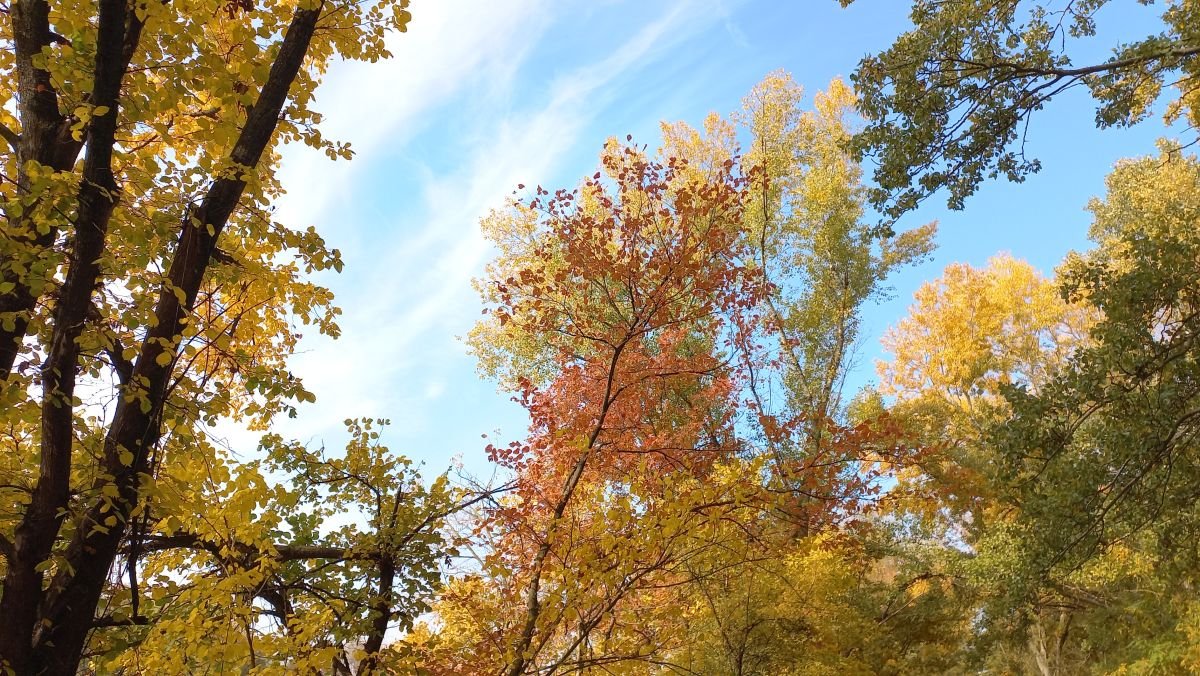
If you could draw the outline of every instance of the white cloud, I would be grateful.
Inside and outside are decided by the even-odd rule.
[[[476,225],[488,209],[497,205],[519,183],[547,176],[561,157],[574,148],[581,132],[613,94],[604,90],[655,52],[688,33],[683,25],[699,16],[694,2],[682,2],[636,33],[599,62],[586,65],[559,77],[552,85],[547,106],[526,116],[498,119],[487,143],[480,144],[463,170],[444,176],[433,176],[425,181],[424,201],[435,216],[415,240],[409,233],[381,248],[394,252],[380,269],[374,289],[395,282],[394,270],[424,270],[417,278],[409,277],[378,299],[379,305],[396,309],[384,333],[393,345],[406,346],[440,320],[455,320],[454,315],[476,310],[468,280],[477,272],[490,249]],[[473,300],[463,303],[450,302],[465,295]]]
[[[378,63],[342,62],[331,67],[318,91],[315,108],[324,114],[323,136],[351,143],[358,157],[354,163],[331,162],[321,154],[299,147],[286,150],[281,177],[290,194],[281,202],[279,217],[290,223],[307,223],[322,219],[336,195],[349,193],[358,165],[369,162],[382,146],[399,146],[421,130],[429,115],[484,70],[491,81],[502,83],[510,80],[531,43],[537,39],[548,24],[548,0],[512,0],[484,3],[461,0],[414,0],[411,8],[414,17],[406,33],[394,33],[386,42],[392,58]]]
[[[291,187],[280,216],[295,226],[313,223],[337,245],[353,249],[353,289],[333,281],[345,314],[339,341],[306,341],[306,352],[293,359],[294,370],[318,396],[318,405],[303,407],[299,420],[287,422],[282,431],[302,439],[334,435],[345,417],[385,416],[412,438],[430,433],[431,405],[445,406],[456,397],[440,397],[445,388],[453,394],[459,383],[447,386],[448,370],[464,371],[464,357],[454,335],[465,332],[480,308],[469,283],[491,251],[478,229],[478,219],[519,184],[545,179],[576,145],[589,124],[618,94],[614,85],[708,23],[722,20],[707,2],[678,2],[652,22],[631,30],[631,35],[602,58],[567,71],[537,93],[542,107],[511,110],[521,62],[536,40],[552,29],[547,3],[530,0],[500,3],[432,0],[414,4],[414,24],[392,47],[396,57],[386,64],[346,65],[330,73],[330,86],[319,91],[330,123],[326,136],[352,140],[359,154],[353,162],[332,165],[309,152],[304,160],[289,157],[284,182]],[[365,193],[372,185],[356,179],[377,171],[433,117],[450,105],[467,106],[472,121],[482,121],[468,148],[452,149],[464,156],[450,172],[429,166],[404,172],[421,178],[420,203],[409,212],[430,214],[417,230],[400,224],[346,222],[338,201],[350,199],[387,201],[393,195]],[[378,208],[381,218],[396,218],[394,208]]]
[[[442,396],[446,390],[446,386],[444,382],[438,380],[434,380],[426,384],[423,395],[425,399],[430,400],[436,399]]]

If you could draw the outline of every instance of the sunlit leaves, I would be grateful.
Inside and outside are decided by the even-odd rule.
[[[871,192],[872,203],[892,219],[912,209],[932,193],[945,188],[950,207],[961,209],[983,180],[1001,176],[1016,182],[1041,168],[1038,160],[1028,155],[1025,140],[1036,113],[1063,92],[1080,84],[1089,88],[1097,104],[1095,119],[1078,121],[1100,127],[1132,125],[1150,115],[1164,88],[1176,89],[1165,113],[1166,122],[1184,121],[1193,135],[1197,128],[1197,74],[1200,64],[1196,30],[1200,5],[1190,0],[1169,3],[1161,10],[1139,9],[1143,12],[1161,11],[1162,32],[1149,36],[1118,33],[1109,58],[1081,63],[1082,41],[1094,37],[1105,20],[1106,1],[1021,3],[974,0],[949,3],[919,0],[911,4],[912,29],[901,35],[889,49],[863,59],[852,77],[862,97],[861,110],[869,125],[853,140],[857,151],[879,161],[874,177],[880,186]]]
[[[309,508],[243,456],[223,450],[207,429],[223,422],[265,431],[275,417],[315,398],[286,367],[305,328],[336,337],[338,308],[312,273],[342,268],[340,256],[307,224],[280,224],[271,205],[284,193],[276,174],[281,143],[299,141],[338,157],[349,157],[349,147],[322,137],[312,102],[318,80],[333,59],[381,59],[387,33],[408,23],[407,1],[267,3],[232,1],[106,3],[21,3],[6,14],[0,30],[4,137],[0,189],[0,327],[16,358],[4,365],[1,479],[8,507],[0,511],[0,538],[6,545],[4,602],[7,616],[0,651],[17,670],[69,670],[79,645],[47,648],[49,632],[70,624],[100,662],[177,674],[201,664],[219,669],[282,669],[299,648],[320,654],[325,669],[345,650],[328,636],[338,617],[313,610],[314,626],[263,625],[262,593],[288,555],[273,548],[295,545],[325,525],[323,520],[305,522],[308,532],[287,529],[287,514]],[[389,476],[371,475],[379,489],[403,495],[395,515],[419,504],[429,507],[416,522],[376,520],[364,526],[374,537],[345,538],[342,547],[363,546],[380,562],[380,541],[398,528],[427,554],[413,557],[412,589],[378,592],[395,608],[386,621],[418,614],[447,543],[439,538],[440,512],[456,498],[442,480],[427,488],[403,468],[378,461]],[[334,574],[313,584],[340,584],[353,576],[364,591],[383,569],[361,564],[339,581]],[[55,613],[56,595],[74,593],[86,600],[69,605],[70,617],[38,618],[33,613]],[[91,532],[116,534],[103,545],[70,543]],[[387,453],[364,443],[358,455]],[[346,636],[370,634],[361,621]],[[33,495],[51,496],[32,508]]]
[[[913,451],[885,415],[864,416],[848,426],[840,402],[841,382],[855,342],[861,305],[884,294],[883,280],[894,267],[917,260],[929,250],[932,226],[894,237],[864,223],[859,169],[843,149],[854,95],[838,81],[805,112],[799,88],[785,75],[773,74],[747,97],[745,110],[727,120],[710,114],[702,134],[683,123],[665,125],[659,154],[610,139],[601,153],[601,168],[574,191],[518,188],[514,202],[482,223],[500,254],[477,285],[489,307],[469,340],[484,373],[493,376],[528,410],[532,424],[527,439],[487,447],[491,459],[514,472],[517,490],[501,499],[478,534],[493,548],[478,573],[452,584],[436,610],[451,623],[413,636],[412,653],[427,655],[434,671],[485,670],[501,663],[509,674],[595,665],[632,674],[690,656],[689,642],[712,641],[695,626],[680,627],[681,609],[694,607],[707,577],[775,575],[752,564],[791,551],[791,538],[854,526],[852,515],[879,493],[879,473]],[[747,154],[740,155],[738,128],[751,134]]]

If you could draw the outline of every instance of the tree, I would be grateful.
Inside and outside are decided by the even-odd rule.
[[[731,123],[711,115],[704,136],[683,124],[664,126],[664,144],[657,156],[610,141],[601,155],[602,169],[572,192],[541,189],[486,219],[483,226],[500,251],[479,288],[491,307],[470,338],[484,374],[496,377],[531,414],[529,439],[489,450],[516,478],[516,490],[493,509],[486,526],[490,553],[479,571],[453,582],[435,610],[446,624],[417,631],[411,643],[437,673],[502,669],[512,675],[543,670],[600,668],[639,671],[678,668],[700,635],[680,624],[679,608],[694,608],[705,582],[756,573],[750,562],[781,557],[802,521],[804,534],[844,529],[874,492],[881,469],[909,450],[896,444],[885,422],[843,426],[840,377],[853,350],[860,305],[878,293],[886,272],[927,252],[932,227],[883,241],[863,222],[858,175],[837,143],[852,96],[837,84],[810,115],[799,110],[799,90],[786,76],[772,76],[747,99],[746,124],[762,142],[753,153],[740,157]],[[775,400],[768,395],[777,385],[787,393]]]
[[[1007,477],[1023,507],[1017,540],[1024,551],[1022,575],[1015,578],[1014,593],[1033,594],[1048,586],[1059,588],[1094,569],[1097,562],[1125,552],[1144,560],[1152,581],[1126,593],[1128,606],[1155,604],[1155,621],[1144,628],[1145,636],[1121,657],[1126,661],[1180,666],[1188,631],[1194,631],[1197,511],[1195,498],[1200,481],[1195,464],[1197,384],[1197,293],[1200,289],[1194,262],[1200,251],[1195,226],[1200,200],[1200,163],[1168,146],[1160,156],[1122,162],[1109,178],[1106,198],[1092,201],[1094,251],[1068,257],[1059,274],[1067,296],[1092,305],[1100,312],[1087,345],[1072,355],[1057,375],[1037,392],[1014,387],[1006,394],[1013,407],[1012,421],[996,436]]]
[[[766,338],[779,353],[779,383],[761,384],[762,406],[773,407],[766,396],[772,384],[782,393],[777,409],[804,413],[804,447],[818,453],[825,435],[823,428],[844,421],[844,378],[858,347],[862,312],[867,304],[887,296],[886,278],[897,269],[922,261],[932,250],[936,227],[932,223],[897,235],[879,232],[864,219],[865,192],[859,166],[845,150],[857,98],[843,81],[834,79],[825,91],[816,92],[810,109],[805,110],[803,90],[784,72],[768,74],[744,99],[742,109],[726,119],[711,113],[703,134],[683,123],[663,124],[664,152],[688,160],[691,166],[713,166],[738,154],[737,131],[749,136],[744,161],[752,175],[742,233],[751,257],[750,264],[761,270],[769,287],[763,302]]]
[[[985,633],[975,636],[975,659],[1004,668],[1059,673],[1066,661],[1070,627],[1082,624],[1072,605],[1059,596],[1021,600],[1016,606],[1025,624],[1000,622],[995,616],[1008,617],[1013,607],[985,614],[997,597],[1007,597],[1012,575],[1022,567],[1012,548],[1011,530],[1022,503],[1013,501],[994,431],[1013,414],[1005,392],[1015,385],[1038,393],[1087,341],[1087,330],[1096,315],[1088,306],[1063,300],[1057,282],[1042,276],[1028,263],[1003,255],[992,258],[984,268],[952,263],[939,278],[920,287],[907,317],[887,331],[882,342],[893,358],[878,365],[881,392],[894,398],[889,409],[931,451],[896,474],[897,484],[886,497],[892,513],[944,550],[942,572],[951,571],[961,589],[958,599],[962,614],[991,620]]]
[[[939,451],[925,456],[923,464],[902,470],[900,490],[893,493],[892,500],[912,491],[912,509],[949,509],[949,525],[965,544],[973,544],[996,509],[997,457],[989,430],[1010,415],[1003,388],[1017,383],[1037,392],[1086,340],[1086,332],[1094,313],[1084,306],[1065,303],[1054,280],[1045,278],[1027,263],[1003,254],[991,259],[984,269],[956,263],[946,267],[941,277],[918,288],[908,315],[885,333],[881,342],[892,358],[878,363],[881,393],[895,398],[890,410],[921,436],[926,446]],[[936,501],[925,500],[931,492],[940,495]]]
[[[726,118],[710,113],[703,134],[684,123],[664,124],[664,152],[687,159],[691,168],[716,166],[739,153],[738,132],[748,137],[744,161],[752,176],[742,230],[750,265],[760,271],[768,285],[759,309],[763,316],[759,340],[771,357],[760,364],[748,363],[747,390],[753,405],[776,430],[789,429],[786,435],[762,435],[759,440],[777,460],[777,478],[785,483],[790,472],[781,469],[792,462],[824,456],[825,444],[834,442],[846,419],[844,380],[859,347],[861,316],[867,304],[887,296],[886,278],[897,269],[919,262],[933,249],[934,223],[898,234],[879,231],[864,219],[865,189],[861,182],[861,170],[846,151],[856,97],[840,79],[814,96],[811,109],[804,109],[802,89],[785,73],[771,73],[744,98],[741,110]],[[797,534],[809,530],[806,504],[821,496],[803,496],[811,487],[784,486],[796,501],[789,509]]]
[[[530,440],[491,451],[495,459],[516,472],[518,505],[495,514],[509,536],[493,558],[510,572],[507,585],[520,592],[519,612],[504,650],[505,672],[516,676],[535,666],[584,663],[590,634],[604,620],[619,617],[626,598],[661,575],[670,575],[702,523],[717,519],[744,501],[717,482],[698,482],[739,450],[731,433],[731,358],[718,350],[736,351],[759,286],[753,274],[737,263],[743,180],[728,160],[708,182],[676,183],[676,162],[651,162],[637,148],[609,146],[602,158],[612,191],[595,175],[576,192],[558,191],[552,196],[542,189],[516,214],[537,214],[530,247],[520,259],[501,262],[493,271],[528,262],[505,277],[492,279],[495,323],[532,338],[550,364],[551,378],[542,385],[520,376],[518,395],[531,414]],[[622,654],[636,660],[641,651],[617,642],[604,651],[605,661]],[[573,616],[579,628],[564,623]]]
[[[949,205],[958,210],[984,179],[1002,175],[1015,182],[1040,169],[1040,163],[1026,154],[1025,135],[1034,114],[1062,92],[1083,84],[1097,101],[1095,123],[1099,128],[1132,125],[1150,115],[1165,85],[1179,91],[1165,111],[1166,122],[1184,121],[1193,133],[1200,125],[1197,78],[1200,73],[1200,4],[1190,0],[1167,3],[1162,15],[1162,32],[1145,37],[1125,36],[1112,47],[1113,57],[1094,63],[1079,63],[1075,52],[1081,40],[1095,36],[1109,0],[1022,3],[985,0],[946,2],[916,0],[911,11],[912,28],[885,51],[863,59],[852,77],[861,98],[859,107],[868,124],[852,143],[859,155],[879,162],[870,201],[889,218],[896,218],[939,189],[947,189]]]
[[[670,659],[682,673],[727,674],[864,674],[951,673],[962,663],[961,645],[969,634],[969,615],[962,613],[955,580],[949,574],[929,572],[937,566],[927,553],[918,553],[919,546],[893,540],[882,530],[849,537],[828,532],[800,541],[775,540],[740,565],[714,568],[715,573],[695,580],[682,600],[675,630],[687,638]],[[721,557],[721,549],[709,553]]]
[[[283,192],[273,171],[280,142],[301,141],[335,156],[349,156],[349,147],[322,139],[311,103],[319,76],[334,57],[373,60],[386,56],[384,36],[409,21],[405,0],[361,4],[319,0],[284,5],[213,1],[184,6],[163,2],[99,0],[98,5],[52,5],[44,0],[17,0],[9,6],[1,33],[0,129],[10,148],[3,157],[0,191],[4,235],[0,249],[0,374],[4,436],[0,483],[6,497],[0,530],[4,578],[0,598],[0,662],[18,673],[73,674],[96,628],[149,620],[135,612],[124,620],[95,613],[128,594],[136,612],[138,556],[159,537],[177,537],[164,524],[191,517],[196,504],[174,504],[162,497],[203,479],[193,472],[222,465],[202,427],[225,417],[262,429],[277,413],[295,414],[291,402],[314,398],[284,367],[295,342],[297,321],[337,335],[330,293],[305,280],[304,272],[342,266],[314,230],[296,231],[272,220],[268,204]],[[250,523],[259,515],[248,498],[235,518]],[[281,547],[258,541],[247,546],[278,552]],[[129,587],[120,586],[121,567],[129,570]]]

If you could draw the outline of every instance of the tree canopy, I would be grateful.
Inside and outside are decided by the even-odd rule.
[[[1024,2],[977,0],[954,2],[918,0],[911,7],[912,27],[889,48],[863,59],[853,76],[867,125],[853,142],[858,155],[877,162],[870,201],[890,219],[911,210],[932,193],[945,188],[950,207],[961,210],[983,180],[1001,176],[1016,182],[1040,168],[1040,163],[1026,148],[1025,138],[1037,112],[1068,89],[1085,86],[1096,101],[1095,125],[1100,128],[1135,124],[1155,113],[1164,88],[1176,90],[1161,113],[1167,122],[1181,122],[1192,137],[1199,126],[1197,78],[1200,74],[1200,5],[1189,0],[1163,3],[1160,33],[1134,37],[1118,31],[1119,39],[1109,43],[1110,58],[1087,60],[1087,40],[1113,34],[1103,10],[1111,0]],[[854,0],[840,0],[844,7]]]
[[[875,382],[857,370],[877,302],[891,298],[897,273],[917,274],[936,249],[936,224],[899,228],[897,218],[943,187],[955,209],[987,178],[1020,179],[1039,167],[1024,151],[1024,130],[1041,106],[1076,84],[1090,88],[1098,127],[1133,124],[1158,112],[1195,134],[1200,15],[1193,0],[1166,3],[1160,35],[1123,37],[1109,60],[1078,62],[1076,45],[1100,34],[1107,0],[1043,3],[916,0],[908,33],[811,97],[784,71],[768,73],[730,114],[663,124],[655,146],[613,137],[601,145],[596,166],[571,187],[519,186],[479,223],[494,255],[475,282],[484,312],[465,340],[481,374],[525,411],[528,429],[485,446],[493,480],[422,466],[387,446],[388,420],[359,414],[346,420],[341,449],[287,438],[276,424],[317,398],[290,369],[304,332],[338,336],[340,310],[314,273],[342,270],[342,256],[316,230],[277,220],[282,145],[297,142],[337,160],[351,158],[349,145],[323,137],[314,92],[335,61],[386,59],[386,39],[410,23],[407,0],[301,0],[289,3],[13,0],[0,23],[0,172],[0,671],[16,674],[908,674],[1200,674],[1200,164],[1186,141],[1162,141],[1156,153],[1119,162],[1091,203],[1090,248],[1069,254],[1053,272],[1001,251],[981,266],[956,261],[919,286],[905,315],[883,334]],[[232,425],[256,434],[254,448],[228,448],[218,431]]]

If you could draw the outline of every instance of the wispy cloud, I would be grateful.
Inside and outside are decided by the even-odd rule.
[[[414,17],[406,33],[394,33],[386,41],[393,58],[378,63],[344,62],[333,65],[319,90],[316,107],[325,115],[324,136],[351,142],[359,160],[351,163],[331,163],[322,155],[300,148],[286,150],[282,178],[290,193],[281,205],[280,217],[293,221],[314,221],[326,215],[334,198],[356,192],[355,199],[372,199],[354,189],[351,182],[382,148],[402,146],[427,125],[431,116],[465,86],[484,78],[494,82],[509,82],[530,47],[550,22],[549,0],[508,0],[502,3],[483,3],[460,0],[416,0],[411,4]]]
[[[397,57],[384,68],[347,66],[321,95],[329,101],[330,136],[352,139],[358,151],[357,159],[330,172],[330,165],[317,159],[292,162],[284,179],[291,190],[280,214],[290,222],[313,222],[341,247],[349,238],[348,263],[357,267],[352,286],[333,281],[345,314],[342,338],[335,342],[316,340],[294,361],[296,371],[320,400],[285,430],[300,438],[329,436],[343,418],[364,415],[389,415],[412,438],[430,432],[429,423],[448,414],[430,407],[454,405],[453,389],[472,369],[454,336],[463,333],[480,312],[470,282],[491,250],[477,228],[480,217],[500,203],[516,184],[546,180],[573,151],[597,116],[618,98],[621,83],[701,28],[722,19],[709,2],[677,2],[652,21],[629,29],[626,37],[592,60],[574,64],[547,84],[521,80],[522,61],[538,40],[554,30],[549,3],[534,0],[494,3],[440,1],[414,4],[415,24],[392,48]],[[452,155],[405,173],[418,177],[419,189],[381,187],[378,177],[387,175],[387,164],[425,129],[432,129],[465,108],[472,122],[468,141],[446,149]],[[379,205],[347,209],[348,194],[355,200],[380,200]],[[518,85],[531,102],[513,107]],[[352,212],[359,221],[343,221],[343,214]],[[396,199],[408,200],[406,209],[396,208]]]

